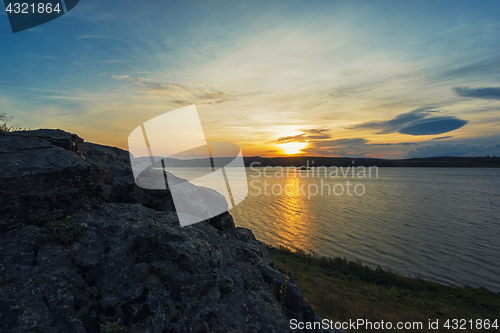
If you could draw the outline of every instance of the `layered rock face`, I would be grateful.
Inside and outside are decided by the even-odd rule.
[[[39,130],[35,131],[22,131],[10,133],[4,133],[0,135],[0,231],[5,231],[26,224],[37,224],[70,214],[83,205],[87,194],[96,188],[100,182],[106,178],[106,170],[94,163],[90,163],[85,160],[84,141],[78,136],[58,130]]]
[[[304,300],[299,289],[290,278],[275,270],[265,249],[249,229],[235,227],[232,217],[227,212],[209,220],[181,228],[168,190],[144,190],[136,187],[129,164],[128,152],[116,148],[86,143],[76,135],[57,130],[39,130],[0,134],[0,328],[1,332],[187,332],[288,332],[290,319],[301,321],[321,321]]]

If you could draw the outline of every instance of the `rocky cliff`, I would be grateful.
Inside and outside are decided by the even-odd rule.
[[[266,250],[249,229],[235,227],[232,217],[227,212],[209,220],[180,228],[169,191],[147,190],[136,187],[130,167],[128,152],[116,148],[87,143],[77,136],[60,130],[35,130],[0,134],[0,332],[160,332],[289,332],[289,319],[295,318],[300,321],[321,321],[304,300],[299,289],[291,278],[274,269]],[[210,209],[201,202],[200,209]]]

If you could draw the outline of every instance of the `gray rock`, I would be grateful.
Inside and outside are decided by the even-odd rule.
[[[78,208],[83,206],[90,194],[106,176],[106,170],[93,163],[86,161],[82,139],[75,135],[59,130],[37,130],[35,131],[23,131],[0,134],[0,231],[9,230],[25,224],[36,224],[60,218],[73,212]]]
[[[169,211],[175,210],[170,190],[166,183],[164,190],[145,189],[136,185],[132,171],[129,152],[118,148],[91,143],[84,143],[87,161],[94,162],[108,171],[108,177],[98,185],[96,191],[106,202],[123,203],[139,203],[147,207],[158,210]],[[190,214],[194,216],[199,216],[203,217],[217,215],[209,212],[214,212],[227,211],[227,203],[223,196],[216,192],[210,189],[192,185],[187,188],[185,192],[176,193],[183,202],[190,203]],[[138,180],[144,183],[148,182],[148,172],[152,172],[150,168],[143,171]],[[184,179],[169,174],[169,176],[174,184],[188,182]],[[202,201],[192,202],[192,197],[202,198]],[[204,194],[193,195],[196,192]],[[216,219],[210,219],[215,223]],[[156,181],[154,175],[152,178]],[[161,167],[161,163],[157,165]]]
[[[130,157],[129,152],[118,148],[92,143],[85,142],[84,145],[87,160],[97,164],[108,171],[108,177],[97,187],[96,191],[106,202],[121,203],[140,203],[148,207],[159,210],[170,211],[174,210],[174,205],[168,190],[150,190],[141,188],[136,186],[130,163]]]
[[[206,222],[180,228],[174,212],[156,211],[137,204],[100,203],[88,209],[81,209],[65,221],[43,226],[28,226],[3,233],[0,242],[1,299],[0,308],[5,315],[0,316],[0,327],[10,332],[97,332],[114,323],[129,332],[289,332],[289,318],[295,318],[300,321],[320,320],[305,301],[294,282],[269,266],[270,259],[265,249],[248,229],[237,228],[228,233],[216,229]],[[284,303],[277,292],[284,282],[287,286]]]
[[[227,212],[203,222],[181,228],[168,190],[147,192],[135,186],[128,162],[128,153],[116,148],[84,143],[77,135],[53,130],[0,134],[0,197],[1,207],[0,226],[0,327],[3,332],[57,332],[64,333],[133,332],[290,332],[289,321],[293,318],[299,321],[321,321],[304,300],[300,291],[292,279],[270,267],[271,261],[265,249],[249,229],[235,227],[233,219]]]

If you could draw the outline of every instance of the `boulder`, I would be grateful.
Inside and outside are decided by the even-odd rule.
[[[41,130],[0,135],[0,198],[2,213],[0,217],[0,325],[2,332],[70,333],[127,332],[291,332],[289,321],[321,321],[303,298],[299,288],[290,277],[274,269],[266,250],[249,229],[236,228],[231,215],[227,212],[203,222],[181,228],[168,190],[145,192],[135,186],[128,163],[128,153],[117,148],[88,144],[76,135],[56,130]]]
[[[87,142],[83,144],[86,152],[86,159],[91,162],[97,164],[108,171],[108,177],[98,185],[96,192],[101,196],[104,201],[115,203],[139,203],[151,208],[159,210],[168,211],[174,210],[174,205],[169,190],[156,190],[144,189],[136,186],[130,162],[130,156],[129,152],[118,148]]]
[[[107,171],[96,164],[86,161],[83,140],[76,135],[59,130],[37,130],[33,131],[22,131],[0,134],[0,231],[6,231],[24,225],[41,223],[63,217],[73,212],[84,205],[91,192],[105,179]]]
[[[108,175],[105,180],[98,185],[96,192],[105,202],[124,203],[139,203],[147,207],[158,210],[169,211],[175,211],[174,204],[170,190],[165,182],[165,189],[160,190],[143,188],[136,185],[131,166],[129,152],[115,147],[111,147],[92,143],[84,143],[87,160],[97,164],[108,171]],[[181,201],[189,204],[191,215],[201,217],[202,221],[207,216],[219,215],[213,212],[227,211],[227,203],[224,197],[217,192],[208,188],[195,186],[191,184],[184,179],[169,174],[170,182],[174,184],[187,183],[187,186],[183,187],[181,191],[177,190],[176,194]],[[138,179],[141,182],[145,185],[151,180],[156,181],[155,172],[151,167],[142,172]],[[219,218],[212,218],[213,225],[218,225]],[[159,162],[155,167],[162,167]],[[153,176],[147,175],[151,171]]]

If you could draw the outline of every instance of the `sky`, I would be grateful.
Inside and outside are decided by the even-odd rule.
[[[399,158],[442,156],[473,156],[500,155],[500,1],[442,1],[231,1],[81,0],[73,10],[50,22],[22,32],[12,33],[6,13],[0,12],[0,112],[14,117],[10,124],[28,128],[58,128],[78,134],[87,141],[128,149],[128,135],[147,120],[195,103],[207,142],[231,142],[240,145],[244,156],[275,156],[288,155]]]

